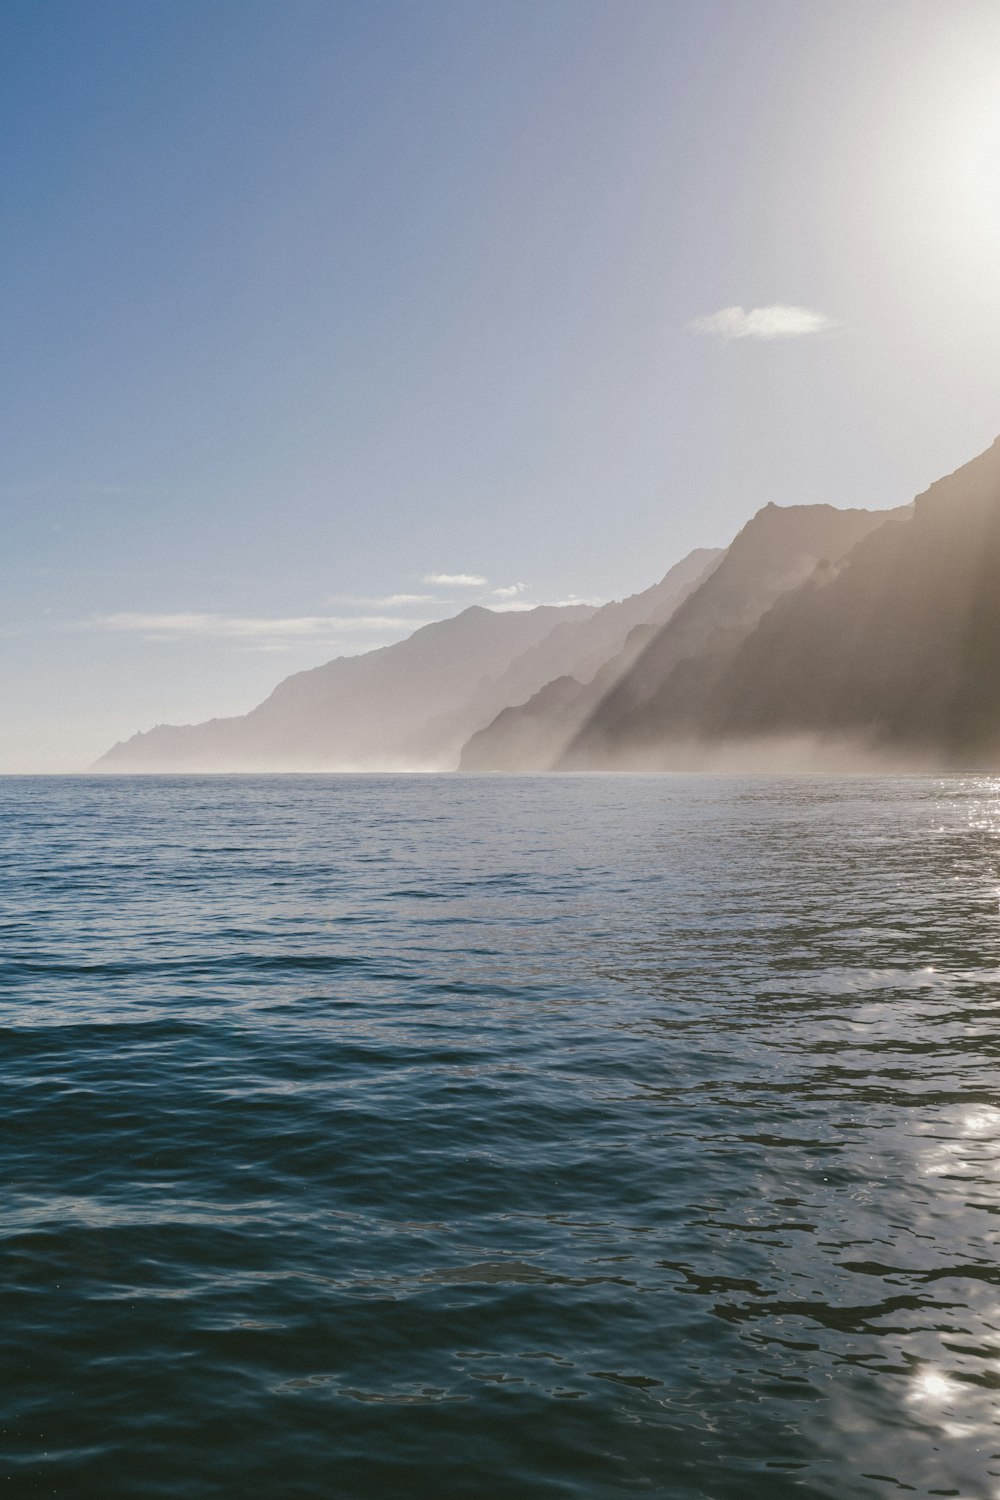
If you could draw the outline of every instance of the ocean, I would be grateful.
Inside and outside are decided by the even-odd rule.
[[[2,1193],[0,1494],[199,1500],[426,1500],[739,1500],[1000,1494],[1000,909],[1000,780],[674,776],[506,778],[418,775],[0,779],[0,966]]]

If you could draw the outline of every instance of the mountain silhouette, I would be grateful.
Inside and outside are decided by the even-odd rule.
[[[589,672],[617,653],[636,622],[663,622],[722,553],[700,548],[669,570],[660,582],[625,600],[600,606],[577,604],[500,611],[474,606],[449,619],[424,626],[404,641],[353,657],[341,658],[283,680],[264,703],[246,715],[185,726],[160,725],[112,748],[96,765],[100,770],[261,770],[285,768],[371,769],[453,769],[464,741],[508,705],[529,698],[556,673]]]
[[[697,728],[701,738],[718,743],[810,736],[819,748],[840,746],[876,763],[976,770],[1000,767],[1000,438],[991,448],[918,496],[913,505],[855,548],[838,568],[820,569],[804,586],[776,604],[729,662],[702,706]]]
[[[521,691],[508,691],[506,706],[464,745],[460,761],[461,770],[519,772],[549,769],[590,713],[635,660],[644,646],[718,565],[724,554],[722,549],[697,549],[668,571],[660,583],[621,602],[608,604],[580,626],[559,627],[532,653],[533,661],[561,671],[557,678],[549,671],[539,676],[529,697],[523,680],[517,684]]]
[[[720,560],[713,560],[689,595],[660,627],[634,630],[619,653],[607,660],[591,681],[553,680],[524,705],[508,709],[465,745],[460,764],[466,770],[521,770],[622,768],[642,763],[651,745],[654,756],[662,737],[690,718],[712,678],[777,598],[803,583],[823,559],[836,560],[872,530],[884,524],[888,513],[837,509],[827,505],[780,508],[769,504],[745,526]]]
[[[989,450],[931,486],[910,505],[893,511],[768,505],[749,521],[725,552],[693,552],[649,590],[604,606],[572,605],[503,612],[476,607],[421,628],[403,642],[292,675],[248,715],[188,726],[161,726],[113,747],[97,765],[103,770],[448,769],[503,771],[852,767],[997,769],[1000,765],[1000,438]]]
[[[604,767],[642,768],[655,763],[662,743],[697,735],[704,706],[725,667],[777,600],[798,588],[818,570],[833,567],[865,537],[886,525],[890,511],[840,510],[828,505],[778,506],[770,503],[755,515],[734,540],[717,568],[642,650],[633,664],[599,701],[555,763],[561,769]]]
[[[161,725],[117,744],[98,761],[96,769],[122,771],[190,771],[299,769],[438,768],[455,764],[462,741],[483,721],[473,703],[515,660],[543,640],[557,624],[587,621],[596,611],[591,605],[544,606],[522,611],[494,611],[474,605],[452,618],[426,625],[398,643],[355,656],[343,657],[283,679],[265,701],[246,715],[181,726]]]

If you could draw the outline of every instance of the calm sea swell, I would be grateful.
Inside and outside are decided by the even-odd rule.
[[[2,1494],[87,1497],[373,1497],[739,1500],[912,1495],[1000,1496],[1000,1272],[995,1251],[1000,1173],[1000,783],[989,779],[236,777],[0,780],[0,995],[2,1110]]]

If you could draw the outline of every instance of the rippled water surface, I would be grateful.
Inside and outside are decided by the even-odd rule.
[[[597,1500],[634,1495],[719,1500],[821,1496],[1000,1496],[1000,1281],[996,1240],[1000,1162],[1000,782],[982,779],[279,777],[0,780],[0,972],[2,1179],[0,1494],[60,1496]]]

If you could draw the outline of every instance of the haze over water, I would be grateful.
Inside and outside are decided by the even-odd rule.
[[[214,1497],[670,1497],[674,1500],[997,1493],[1000,1324],[995,1238],[1000,1151],[998,1044],[1000,782],[993,779],[313,777],[0,779],[3,1077],[3,1484],[10,1495]]]

